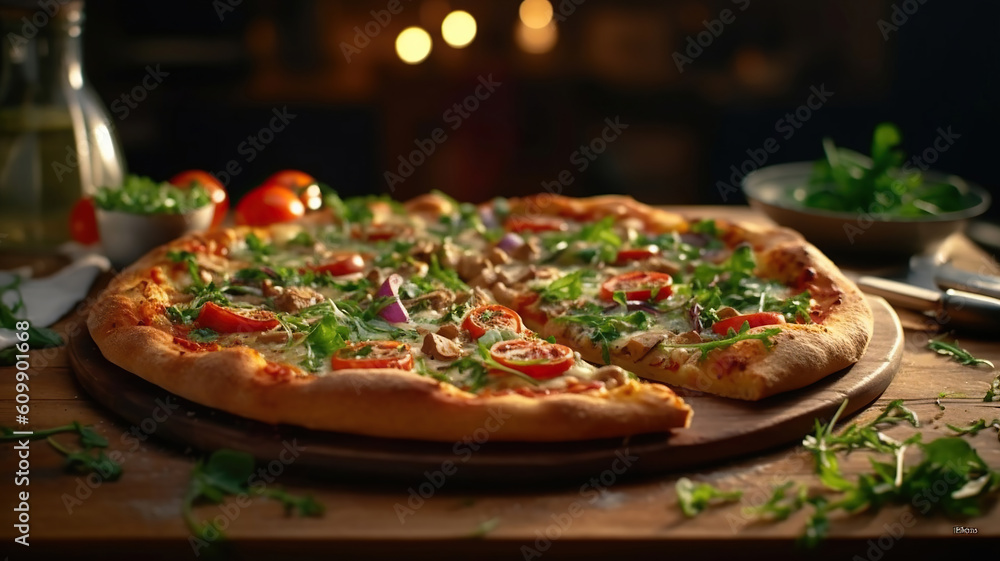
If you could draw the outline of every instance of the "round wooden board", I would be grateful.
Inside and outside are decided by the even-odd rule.
[[[271,425],[222,412],[184,400],[106,361],[86,331],[69,342],[69,355],[78,380],[93,398],[137,426],[164,404],[177,408],[156,427],[155,435],[206,451],[225,448],[248,451],[264,463],[275,460],[286,447],[304,448],[294,466],[326,475],[348,475],[372,478],[418,479],[437,471],[450,472],[449,481],[513,481],[519,483],[550,480],[575,481],[597,475],[627,458],[629,475],[649,474],[688,468],[745,455],[797,441],[812,430],[814,418],[829,419],[845,398],[849,400],[845,414],[855,412],[877,399],[891,382],[902,360],[903,334],[897,315],[882,298],[869,297],[875,320],[874,335],[863,358],[853,366],[802,389],[753,403],[705,395],[686,396],[695,413],[691,427],[668,434],[641,435],[633,438],[564,443],[520,443],[477,441],[474,433],[466,442],[446,443],[383,439]]]

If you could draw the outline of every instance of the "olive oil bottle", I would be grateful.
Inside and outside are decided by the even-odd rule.
[[[0,6],[1,58],[0,65],[0,250],[49,250],[69,239],[69,211],[81,196],[90,194],[101,185],[120,185],[125,171],[124,160],[110,119],[100,100],[84,79],[80,46],[83,20],[82,2],[71,1],[65,3],[3,2]]]

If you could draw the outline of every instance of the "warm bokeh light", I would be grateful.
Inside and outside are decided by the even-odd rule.
[[[477,29],[476,21],[472,15],[465,11],[455,11],[448,14],[444,19],[441,26],[442,35],[446,43],[455,48],[463,48],[473,41],[476,35]]]
[[[553,8],[551,3],[547,0],[525,0],[520,4],[519,11],[520,21],[529,28],[534,29],[544,29],[551,23],[553,14]]]
[[[423,29],[419,27],[409,27],[401,31],[395,42],[396,51],[401,60],[408,64],[417,64],[423,61],[429,54],[431,50],[432,42],[430,35]]]
[[[518,46],[523,50],[529,53],[536,54],[540,54],[545,53],[551,50],[557,42],[558,34],[557,28],[554,20],[546,26],[538,29],[532,28],[519,22],[515,31],[515,39]]]

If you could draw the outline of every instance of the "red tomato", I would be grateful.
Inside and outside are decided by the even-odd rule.
[[[744,322],[749,323],[749,327],[752,328],[767,325],[774,325],[787,323],[782,314],[775,312],[760,312],[736,316],[721,320],[712,325],[712,330],[717,334],[726,336],[730,328],[738,332],[741,328]]]
[[[516,215],[508,217],[504,225],[508,231],[515,232],[523,232],[528,231],[532,232],[559,231],[567,229],[567,225],[564,219],[546,216],[524,216]]]
[[[624,292],[627,300],[649,301],[647,300],[659,301],[668,298],[672,293],[672,277],[666,273],[646,271],[635,271],[612,277],[603,283],[600,290],[600,297],[605,300],[611,301],[615,292]]]
[[[617,265],[622,265],[632,261],[640,261],[648,259],[659,254],[659,248],[654,245],[643,246],[645,247],[623,249],[618,252],[615,263]]]
[[[236,215],[237,223],[241,225],[258,226],[265,226],[277,223],[293,221],[304,216],[305,208],[300,199],[288,188],[276,185],[263,185],[253,190],[241,199],[236,208]]]
[[[537,340],[516,339],[498,342],[491,347],[490,354],[495,361],[503,365],[521,372],[533,378],[540,379],[547,379],[556,377],[571,368],[575,362],[574,353],[569,347]]]
[[[283,186],[290,189],[297,194],[305,207],[307,211],[319,209],[322,205],[322,192],[315,178],[303,172],[296,170],[284,170],[271,175],[262,185],[268,185],[273,184]]]
[[[99,233],[96,218],[95,206],[91,198],[86,197],[80,199],[73,207],[70,213],[69,220],[69,228],[72,239],[84,245],[90,245],[99,242]]]
[[[322,264],[308,266],[313,271],[319,273],[329,273],[333,276],[341,276],[355,273],[363,271],[365,267],[365,262],[362,256],[358,253],[347,253],[338,256],[332,261]]]
[[[187,188],[195,184],[199,184],[208,191],[215,208],[211,227],[216,228],[222,223],[229,209],[230,204],[228,195],[222,183],[208,172],[200,170],[187,170],[176,175],[170,179],[169,183],[178,187]]]
[[[206,302],[198,315],[198,324],[220,333],[240,333],[266,331],[279,327],[280,323],[272,313],[265,310],[252,310],[249,315],[243,315],[231,309],[225,308],[212,302]]]
[[[406,370],[413,370],[414,360],[409,344],[392,341],[370,341],[368,342],[352,344],[335,352],[331,360],[331,366],[334,370],[374,368],[386,368]]]
[[[518,334],[524,328],[520,316],[513,310],[501,305],[486,305],[473,308],[463,322],[462,327],[475,339],[479,339],[490,329],[508,330]]]

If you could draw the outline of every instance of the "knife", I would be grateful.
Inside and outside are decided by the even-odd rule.
[[[980,294],[994,298],[1000,299],[1000,277],[973,273],[961,270],[949,265],[942,265],[937,268],[934,277],[936,284],[943,289],[952,289]]]
[[[943,292],[919,287],[878,277],[862,276],[855,282],[864,292],[883,297],[893,305],[922,312],[933,312],[936,320],[943,325],[975,329],[995,329],[1000,327],[1000,299],[958,290],[948,289]]]

